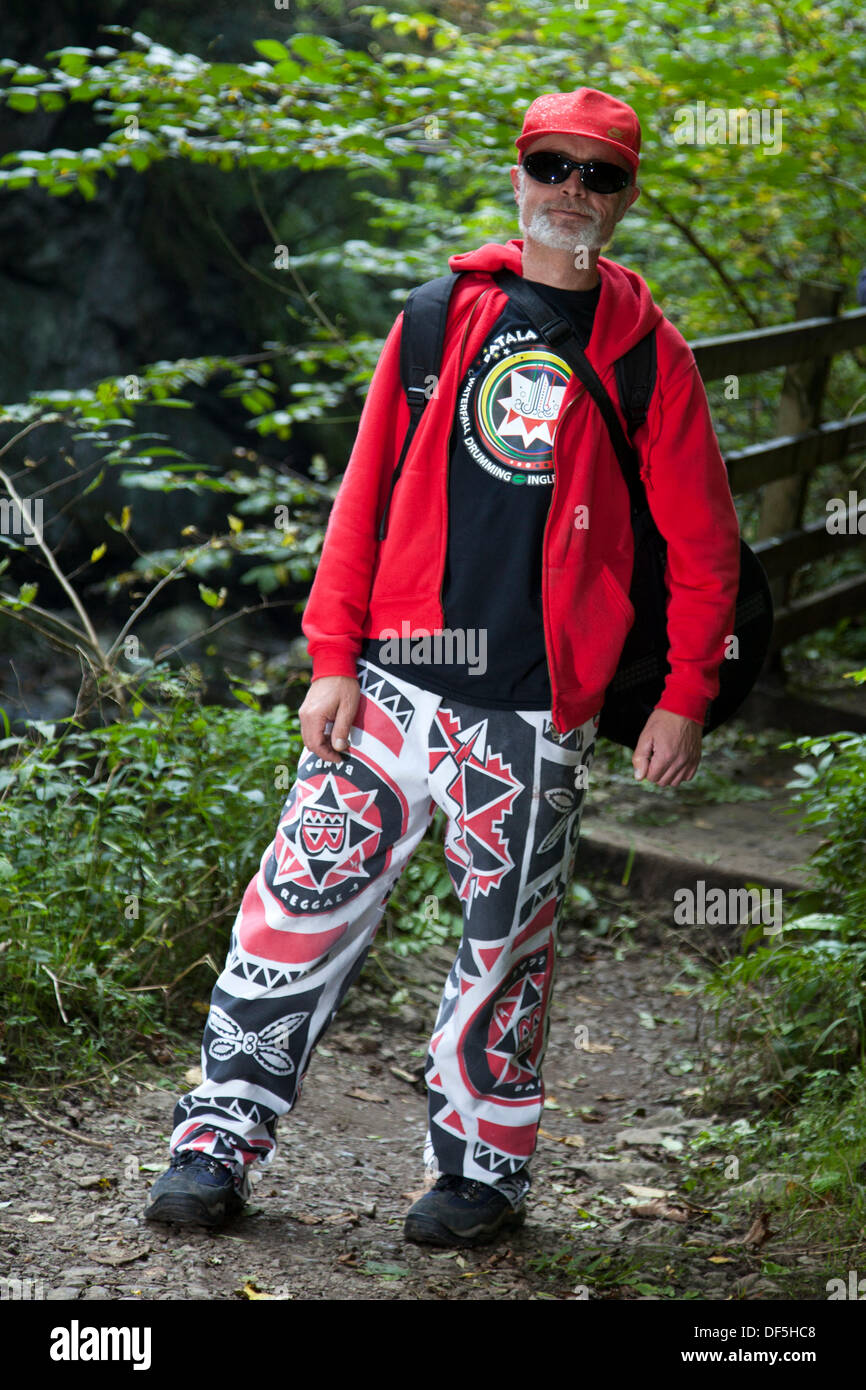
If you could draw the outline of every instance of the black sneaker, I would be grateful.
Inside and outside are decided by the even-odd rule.
[[[169,1169],[158,1178],[150,1190],[148,1203],[144,1212],[145,1221],[196,1224],[214,1228],[221,1226],[244,1206],[245,1198],[237,1189],[232,1170],[228,1165],[195,1150],[184,1150],[172,1156]]]
[[[507,1200],[490,1185],[456,1175],[445,1174],[439,1178],[434,1188],[423,1195],[411,1208],[405,1220],[404,1233],[406,1239],[415,1243],[447,1247],[470,1247],[490,1243],[501,1232],[516,1228],[524,1222],[526,1213],[524,1204],[515,1210]]]

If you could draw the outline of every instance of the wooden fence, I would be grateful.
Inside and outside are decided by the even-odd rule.
[[[866,345],[866,308],[838,315],[843,289],[807,281],[800,288],[795,321],[761,330],[696,341],[691,346],[704,382],[786,366],[777,419],[777,438],[725,455],[733,494],[740,494],[763,488],[757,544],[752,545],[767,571],[777,609],[772,651],[777,652],[800,636],[866,610],[866,570],[805,597],[791,599],[792,576],[802,566],[852,545],[866,546],[866,473],[859,493],[864,500],[863,511],[849,510],[846,532],[832,533],[825,519],[803,526],[803,513],[809,477],[821,465],[838,461],[866,447],[866,411],[828,422],[820,421],[823,396],[832,356]]]

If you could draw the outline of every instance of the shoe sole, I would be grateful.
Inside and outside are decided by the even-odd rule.
[[[432,1245],[442,1248],[470,1248],[492,1243],[504,1232],[517,1229],[524,1223],[526,1216],[525,1208],[515,1211],[507,1208],[495,1226],[482,1226],[471,1232],[455,1233],[435,1218],[421,1214],[407,1216],[404,1228],[404,1238],[412,1243]]]
[[[145,1210],[144,1217],[145,1221],[173,1224],[192,1224],[204,1226],[208,1228],[216,1228],[225,1224],[241,1210],[241,1206],[233,1206],[227,1209],[208,1209],[205,1204],[189,1194],[164,1194]]]

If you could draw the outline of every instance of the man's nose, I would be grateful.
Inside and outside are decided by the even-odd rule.
[[[570,196],[577,196],[581,197],[585,196],[587,190],[583,184],[579,170],[573,169],[570,173],[560,188]]]

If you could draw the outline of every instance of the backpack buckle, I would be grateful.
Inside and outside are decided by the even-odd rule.
[[[561,317],[558,316],[545,324],[541,325],[540,331],[545,340],[552,345],[556,346],[567,338],[572,336],[572,326]]]

